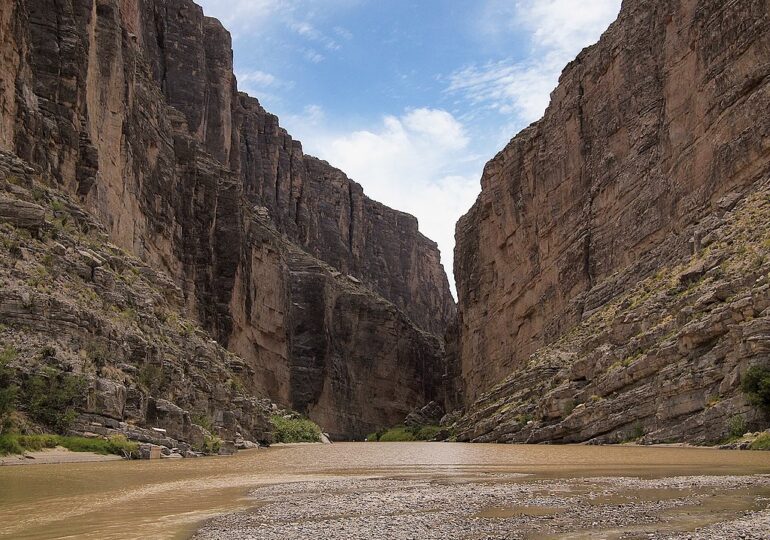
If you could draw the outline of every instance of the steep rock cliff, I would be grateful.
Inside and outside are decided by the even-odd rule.
[[[524,425],[535,419],[554,423],[536,392],[525,399],[534,403],[525,408],[506,401],[507,391],[498,387],[490,394],[484,394],[510,375],[522,391],[558,382],[562,361],[545,370],[538,358],[553,344],[615,300],[655,273],[673,269],[701,250],[703,232],[695,226],[710,214],[726,212],[720,204],[729,193],[732,206],[770,174],[770,121],[764,112],[770,104],[770,4],[765,0],[726,2],[715,0],[625,0],[618,19],[596,45],[583,51],[564,71],[543,119],[521,132],[485,169],[480,198],[458,224],[455,272],[458,280],[461,370],[466,399],[477,422],[486,417],[487,425],[477,430],[465,422],[465,438],[502,439],[483,410],[499,410],[493,402],[514,411]],[[714,379],[690,388],[666,388],[661,374],[668,357],[645,342],[640,351],[658,359],[647,363],[645,374],[626,378],[610,392],[626,396],[612,403],[624,422],[601,423],[603,429],[580,426],[531,435],[533,441],[590,439],[604,433],[628,431],[637,419],[646,425],[672,425],[704,409],[708,394],[736,396],[740,373],[752,362],[762,361],[762,355],[738,354],[741,341],[737,337],[724,346],[735,370],[709,372]],[[569,362],[582,359],[581,384],[598,384],[608,358],[622,354],[615,341],[610,355],[599,358],[587,348],[569,349]],[[674,407],[678,421],[664,413],[664,403],[634,410],[631,392],[680,400],[689,391],[696,395],[688,406]],[[701,366],[699,352],[683,351],[681,371],[699,373],[721,362],[719,354]],[[566,384],[561,401],[589,402],[574,386]],[[703,439],[706,428],[702,425],[670,435]],[[529,440],[532,430],[512,440]],[[594,391],[602,399],[608,391]]]
[[[188,312],[222,344],[245,359],[252,369],[251,387],[276,400],[313,414],[315,407],[324,408],[325,428],[343,437],[391,422],[394,414],[431,400],[442,371],[439,336],[456,312],[435,244],[418,233],[416,219],[367,199],[360,186],[329,165],[304,155],[301,148],[255,100],[236,90],[229,33],[190,0],[23,0],[0,7],[1,144],[55,180],[57,187],[78,196],[106,227],[112,241],[169,274],[182,290]],[[313,340],[331,340],[335,346],[319,349],[314,361],[326,387],[305,375],[294,353],[298,350],[296,322],[308,291],[297,285],[290,254],[296,247],[308,257],[321,260],[363,292],[350,296],[325,292],[326,317]],[[334,307],[345,300],[352,310],[381,323],[383,348],[368,360],[394,372],[391,378],[373,378],[376,389],[331,367],[347,364],[366,330],[378,335],[376,329],[349,328],[348,314]],[[379,409],[354,410],[375,390],[393,398]],[[345,390],[335,398],[336,416],[330,413],[323,397],[332,388]],[[255,218],[268,218],[274,231]],[[375,308],[383,300],[388,309]]]

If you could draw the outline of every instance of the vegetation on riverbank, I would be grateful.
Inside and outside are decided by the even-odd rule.
[[[76,406],[83,398],[87,383],[83,376],[70,373],[57,366],[46,366],[36,373],[24,374],[10,365],[17,358],[18,352],[12,347],[1,347],[0,352],[0,435],[14,430],[13,419],[19,409],[32,421],[56,433],[65,434],[76,417]],[[55,351],[47,348],[39,352],[41,360],[55,357]]]
[[[770,433],[765,433],[760,435],[751,443],[750,450],[757,450],[770,451]]]
[[[434,440],[441,430],[440,426],[423,426],[417,427],[398,426],[367,435],[367,442],[403,442],[426,441]]]
[[[286,415],[276,414],[271,417],[271,423],[274,429],[276,443],[320,442],[322,433],[320,427],[309,419],[303,418],[293,415]]]
[[[30,435],[6,434],[0,436],[0,456],[14,454],[21,454],[25,452],[39,451],[52,448],[63,447],[73,452],[89,452],[104,455],[114,454],[131,459],[137,459],[139,455],[139,443],[128,441],[125,437],[117,435],[107,439],[90,438],[70,436],[50,435]]]

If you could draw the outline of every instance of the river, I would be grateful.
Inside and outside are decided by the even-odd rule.
[[[0,539],[92,538],[97,539],[162,538],[190,538],[202,524],[206,525],[198,538],[249,537],[249,527],[261,529],[260,538],[311,537],[315,534],[352,527],[350,537],[399,537],[398,523],[427,529],[413,537],[476,537],[514,530],[523,536],[579,537],[594,528],[616,538],[634,531],[686,531],[739,517],[748,511],[767,512],[770,483],[770,453],[722,451],[706,449],[591,446],[523,446],[434,443],[349,443],[341,444],[292,446],[242,452],[232,457],[173,460],[0,467]],[[448,522],[455,523],[450,531],[441,532]]]

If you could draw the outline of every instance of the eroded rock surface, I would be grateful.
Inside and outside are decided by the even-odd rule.
[[[680,0],[669,2],[643,0],[624,3],[619,18],[596,45],[583,51],[564,71],[543,119],[523,131],[485,168],[479,200],[457,226],[456,272],[459,296],[461,377],[470,411],[458,426],[461,440],[551,442],[643,440],[714,442],[728,435],[730,420],[737,416],[750,423],[765,423],[739,393],[740,378],[750,364],[767,364],[767,266],[769,209],[767,179],[770,175],[770,121],[764,113],[770,105],[770,9],[764,0],[737,2]]]
[[[188,315],[246,363],[248,388],[316,416],[332,434],[352,436],[433,400],[444,331],[456,313],[436,244],[419,234],[416,219],[368,199],[360,186],[326,163],[304,155],[301,147],[256,100],[238,91],[233,73],[230,36],[218,21],[207,17],[191,0],[75,0],[63,3],[46,0],[22,0],[0,6],[0,147],[25,159],[62,190],[73,195],[103,223],[112,241],[168,275],[180,289]],[[311,321],[318,335],[302,326],[304,303],[324,314],[324,319]],[[296,270],[296,260],[305,258],[324,271]],[[332,283],[351,283],[356,294],[345,292]],[[357,409],[375,394],[376,407]],[[367,365],[373,376],[368,380],[356,365]]]

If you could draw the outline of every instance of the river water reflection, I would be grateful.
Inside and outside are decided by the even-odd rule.
[[[235,457],[134,462],[114,462],[13,467],[0,467],[0,538],[28,539],[73,538],[115,539],[134,538],[187,538],[205,519],[221,514],[248,508],[257,504],[247,496],[250,489],[264,485],[336,478],[420,478],[443,481],[474,481],[491,474],[523,473],[532,478],[563,478],[617,476],[652,478],[699,475],[737,475],[770,474],[770,452],[735,452],[704,449],[580,446],[524,446],[433,443],[346,443],[342,444],[294,446],[242,452]]]

